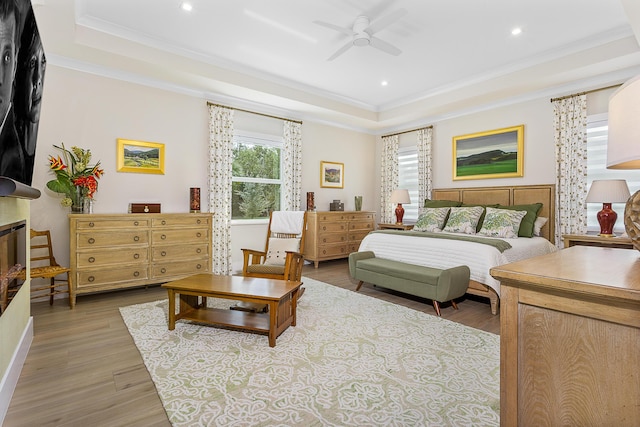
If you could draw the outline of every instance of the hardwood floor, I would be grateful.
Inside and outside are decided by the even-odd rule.
[[[34,339],[4,422],[3,426],[170,426],[154,385],[120,315],[118,307],[158,300],[166,298],[166,291],[157,285],[146,289],[142,288],[79,297],[75,308],[71,311],[63,298],[50,307],[48,302],[33,303],[31,308],[34,319]],[[499,316],[492,316],[488,301],[467,296],[457,301],[459,310],[454,310],[450,304],[442,304],[442,317],[460,323],[497,334],[499,333]],[[345,288],[354,290],[357,284],[349,275],[346,259],[320,263],[318,270],[306,264],[303,271],[304,276]],[[402,295],[365,283],[359,293],[400,304],[435,316],[431,301]]]

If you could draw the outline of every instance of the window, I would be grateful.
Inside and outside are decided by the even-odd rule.
[[[403,205],[405,212],[403,222],[408,223],[415,223],[418,218],[418,209],[420,204],[418,198],[418,155],[416,146],[398,149],[398,164],[399,183],[398,188],[408,189],[412,203]]]
[[[615,170],[606,168],[607,154],[608,126],[608,118],[606,114],[593,115],[588,117],[587,132],[587,183],[589,189],[593,180],[610,179],[626,179],[631,195],[640,189],[640,170]],[[588,231],[599,232],[600,228],[596,217],[597,213],[602,209],[602,203],[587,203],[587,225]],[[624,224],[622,219],[624,214],[625,203],[613,203],[612,208],[618,215],[618,219],[613,230],[618,233],[624,232]]]
[[[259,219],[268,218],[271,210],[280,210],[281,200],[281,173],[282,167],[281,160],[282,138],[277,136],[236,131],[234,135],[232,175],[232,220]]]

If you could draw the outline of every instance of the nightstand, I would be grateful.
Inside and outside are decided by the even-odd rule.
[[[406,230],[411,230],[413,229],[414,225],[402,224],[394,224],[396,223],[391,224],[379,223],[378,226],[379,229],[385,229]]]
[[[628,249],[633,249],[633,245],[631,241],[628,237],[603,237],[596,235],[563,235],[564,247],[566,248],[574,246],[585,246],[608,247]]]

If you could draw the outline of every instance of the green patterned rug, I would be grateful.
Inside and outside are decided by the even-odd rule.
[[[274,348],[269,348],[267,336],[178,321],[174,332],[167,329],[167,300],[124,307],[120,311],[152,377],[171,423],[177,426],[499,426],[499,336],[303,277],[306,291],[298,306],[297,326],[288,328],[278,339]],[[210,306],[229,307],[230,300],[208,299]]]

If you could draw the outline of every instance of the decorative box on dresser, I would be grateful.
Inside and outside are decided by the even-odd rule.
[[[501,344],[500,388],[501,426],[640,426],[640,252],[634,250],[585,246],[574,246],[554,253],[492,268],[490,274],[501,282],[500,340]]]
[[[359,248],[360,243],[367,234],[374,229],[375,212],[369,211],[307,211],[307,229],[305,240],[304,259],[313,261],[316,269],[320,261],[344,258],[348,257],[351,252],[356,252]]]
[[[211,267],[211,235],[212,213],[177,213],[175,214],[70,214],[70,264],[74,278],[75,295],[161,283],[198,273],[209,272]]]

